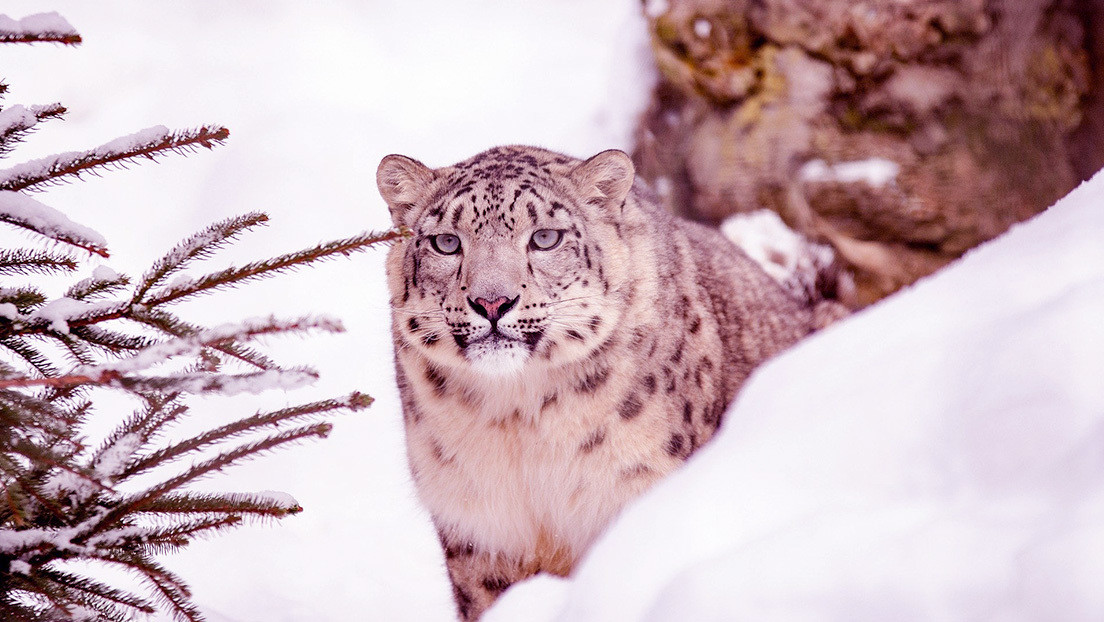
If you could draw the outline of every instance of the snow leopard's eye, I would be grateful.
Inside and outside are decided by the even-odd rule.
[[[532,236],[530,242],[530,248],[537,250],[550,250],[559,245],[563,237],[563,231],[551,229],[542,229],[535,232]]]
[[[460,238],[452,234],[439,234],[428,237],[433,248],[439,253],[446,255],[456,254],[460,249]]]

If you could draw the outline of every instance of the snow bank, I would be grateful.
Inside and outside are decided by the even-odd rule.
[[[717,438],[681,470],[628,510],[592,551],[572,580],[542,579],[513,587],[485,620],[813,620],[1101,619],[1104,607],[1099,578],[1104,575],[1104,270],[1104,174],[1099,174],[1042,215],[973,252],[944,271],[818,335],[764,367],[745,388]]]

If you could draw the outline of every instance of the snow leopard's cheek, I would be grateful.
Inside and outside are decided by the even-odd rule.
[[[567,246],[558,270],[541,274],[546,301],[541,308],[545,315],[543,323],[546,327],[545,337],[535,354],[555,364],[565,364],[587,358],[606,341],[620,320],[622,302],[620,293],[611,287],[601,263],[605,253],[602,246],[579,239],[575,244]]]

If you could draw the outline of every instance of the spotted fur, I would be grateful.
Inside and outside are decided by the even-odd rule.
[[[725,409],[753,368],[814,329],[813,311],[787,294],[755,264],[713,229],[675,218],[658,207],[635,182],[632,161],[621,151],[605,151],[584,162],[542,149],[514,146],[491,149],[453,166],[433,170],[404,156],[387,156],[376,176],[395,223],[412,229],[413,238],[392,248],[387,261],[397,373],[404,411],[409,460],[419,494],[438,528],[461,619],[474,621],[510,584],[541,571],[565,576],[623,506],[676,467],[715,433]],[[555,238],[548,230],[561,234],[557,245],[545,250],[534,243]]]

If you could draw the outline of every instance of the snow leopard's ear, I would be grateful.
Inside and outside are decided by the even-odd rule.
[[[377,184],[381,195],[389,207],[394,224],[398,226],[412,226],[413,208],[428,196],[430,187],[436,176],[434,171],[418,161],[401,155],[392,154],[387,156],[381,161],[377,170]]]
[[[575,182],[587,203],[604,206],[618,216],[621,208],[633,184],[635,175],[635,169],[630,157],[622,151],[614,149],[601,152],[576,167],[570,174],[571,179]]]

